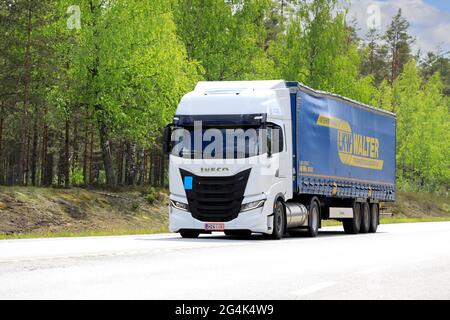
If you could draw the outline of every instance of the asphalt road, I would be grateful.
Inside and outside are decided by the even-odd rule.
[[[105,237],[18,240],[0,241],[0,299],[117,299],[359,299],[450,299],[450,222],[426,223],[381,225],[377,234],[344,235],[341,227],[323,228],[318,237],[313,239],[298,235],[278,241],[265,240],[258,236],[243,240],[231,239],[219,234],[189,240],[180,238],[177,234]]]

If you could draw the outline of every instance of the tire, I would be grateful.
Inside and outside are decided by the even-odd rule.
[[[252,233],[251,231],[247,230],[225,230],[224,232],[226,236],[237,237],[250,237]]]
[[[184,238],[198,238],[198,237],[200,233],[196,231],[188,230],[181,230],[180,233],[181,237]]]
[[[369,232],[372,233],[376,233],[379,223],[379,206],[377,203],[373,203],[370,207],[370,225]]]
[[[320,223],[320,209],[318,203],[315,199],[312,199],[309,207],[308,218],[308,231],[307,233],[309,237],[315,237],[318,235],[318,231]]]
[[[351,219],[345,219],[343,220],[343,224],[344,230],[346,234],[355,234],[359,233],[361,225],[361,207],[359,203],[355,202],[354,201],[353,210],[353,218]]]
[[[271,239],[278,240],[283,238],[286,227],[286,218],[284,205],[283,205],[282,201],[278,200],[277,200],[274,207],[273,220],[273,231],[271,235],[270,236]]]
[[[361,224],[360,233],[368,233],[370,228],[370,210],[369,203],[367,202],[365,202],[361,204]]]

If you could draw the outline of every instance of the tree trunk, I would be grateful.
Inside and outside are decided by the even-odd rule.
[[[86,187],[88,184],[88,160],[88,138],[89,126],[86,124],[88,123],[86,119],[85,133],[84,136],[84,145],[83,164],[83,182]]]
[[[59,140],[59,144],[57,168],[57,187],[61,187],[64,181],[63,179],[64,175],[65,158],[64,145],[64,137],[61,137],[57,140]]]
[[[145,185],[147,184],[147,180],[148,162],[148,149],[146,148],[144,148],[143,165],[143,173],[142,171],[143,179],[143,184]]]
[[[36,107],[35,109],[35,113],[33,129],[33,142],[31,156],[31,182],[33,186],[36,186],[37,178],[36,180],[37,174],[37,170],[38,150],[38,118],[37,116],[38,112]]]
[[[24,74],[23,78],[24,84],[23,107],[23,123],[28,123],[29,92],[30,83],[31,79],[31,60],[30,56],[31,54],[31,34],[32,30],[31,19],[32,15],[31,6],[31,1],[29,1],[29,4],[27,16],[27,39],[25,51],[24,64]],[[26,154],[29,140],[27,142],[28,131],[27,126],[23,126],[21,132],[22,130],[21,139],[21,145],[19,157],[19,183],[22,184],[24,183],[24,174],[26,170]]]
[[[4,170],[3,151],[3,136],[4,116],[4,104],[2,103],[0,111],[0,184],[3,185],[5,181],[4,180]]]
[[[162,153],[161,147],[161,145],[158,149],[159,156],[160,160],[160,186],[163,187],[164,187],[165,173],[165,155],[163,151]]]
[[[27,127],[26,138],[26,150],[25,157],[24,176],[24,185],[26,186],[28,185],[30,169],[29,167],[30,157],[30,147],[31,141],[30,132],[28,128]]]
[[[42,147],[41,150],[41,185],[46,186],[47,180],[47,165],[48,145],[48,128],[47,124],[44,124],[43,127]]]
[[[152,170],[152,177],[151,181],[152,186],[157,186],[158,184],[158,171],[159,166],[158,165],[158,158],[155,145],[153,145],[152,148]]]
[[[65,131],[64,152],[64,164],[63,168],[64,180],[64,185],[67,189],[70,185],[70,148],[69,143],[70,139],[70,124],[69,120],[65,120]]]
[[[145,181],[145,150],[144,148],[140,148],[139,150],[138,163],[139,172],[138,185],[143,185]]]
[[[126,154],[126,184],[130,186],[134,185],[136,181],[136,144],[132,142],[128,141],[127,143]]]
[[[73,134],[73,138],[72,142],[73,150],[72,162],[71,169],[72,175],[74,174],[78,164],[79,151],[78,138],[78,121],[75,120],[74,123]]]
[[[105,172],[106,179],[106,183],[107,187],[113,188],[116,186],[115,175],[114,171],[112,154],[108,128],[107,127],[103,120],[99,117],[98,121],[99,129],[100,142],[103,161]],[[97,107],[98,110],[102,108]]]
[[[45,174],[44,185],[46,186],[50,186],[53,184],[54,166],[54,153],[52,149],[51,152],[48,152],[48,146],[52,144],[53,142],[53,132],[48,129],[47,130],[47,139],[46,150],[47,154],[46,155],[45,170]]]
[[[3,102],[0,111],[0,164],[1,162],[0,169],[0,184],[4,184],[4,178],[3,180],[4,175],[3,156],[3,131],[4,111],[4,105]]]
[[[117,159],[118,163],[117,183],[119,185],[123,185],[123,173],[124,165],[123,167],[125,148],[125,144],[124,140],[120,140],[120,145],[119,147]]]
[[[53,183],[53,177],[54,171],[53,173],[54,153],[52,152],[48,154],[47,154],[46,173],[45,182],[45,186],[51,186]]]
[[[90,138],[89,157],[89,185],[93,185],[94,180],[93,169],[93,152],[94,138],[94,134],[93,129],[91,124],[90,131]]]

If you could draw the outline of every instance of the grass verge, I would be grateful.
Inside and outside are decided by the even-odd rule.
[[[432,222],[439,222],[450,221],[450,217],[381,217],[380,223],[383,224],[408,223]],[[338,221],[332,220],[326,220],[321,222],[323,227],[330,226],[338,226],[342,225],[342,223]]]
[[[159,229],[147,229],[125,230],[94,231],[66,232],[55,232],[49,231],[45,233],[41,232],[20,233],[10,234],[0,234],[0,240],[22,239],[45,238],[78,237],[108,236],[133,235],[155,234],[162,233],[167,233],[169,229],[163,228]]]
[[[53,232],[49,231],[46,233],[20,233],[9,235],[0,234],[0,240],[22,239],[45,238],[72,237],[81,237],[104,236],[136,235],[155,234],[168,232],[168,228],[162,228],[160,229],[148,229],[126,230],[93,231],[71,232]],[[430,222],[437,222],[450,221],[450,217],[427,217],[423,218],[401,217],[381,217],[381,224],[409,223]],[[326,220],[321,222],[323,227],[332,226],[339,226],[343,223],[333,220]]]

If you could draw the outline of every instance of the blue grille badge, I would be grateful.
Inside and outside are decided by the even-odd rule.
[[[184,179],[184,186],[185,190],[192,190],[193,184],[193,177],[191,176],[185,176]]]

